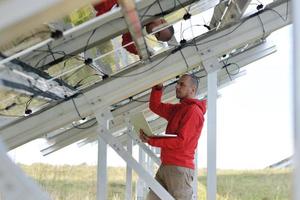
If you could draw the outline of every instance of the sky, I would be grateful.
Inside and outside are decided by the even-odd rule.
[[[219,90],[219,97],[217,101],[217,168],[222,169],[261,169],[292,155],[293,151],[292,119],[291,108],[292,103],[291,96],[291,58],[292,54],[291,45],[291,34],[292,27],[288,26],[273,33],[268,39],[273,41],[277,47],[277,52],[273,54],[246,66],[246,75],[239,78],[234,81],[228,86]],[[60,165],[67,164],[73,165],[85,163],[93,165],[97,165],[97,144],[93,143],[80,147],[76,144],[71,145],[61,150],[47,156],[43,157],[40,151],[45,145],[44,139],[38,139],[9,152],[9,156],[16,162],[26,164],[30,164],[38,162]],[[198,164],[199,168],[206,168],[207,164],[207,131],[205,126],[199,141],[198,158]],[[108,154],[108,166],[125,166],[125,162],[109,147]],[[137,146],[134,149],[134,156],[137,157]]]

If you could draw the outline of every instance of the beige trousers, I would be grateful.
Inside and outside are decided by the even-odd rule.
[[[192,183],[194,179],[194,170],[189,168],[182,167],[169,165],[161,165],[158,170],[156,174],[155,178],[173,197],[177,200],[191,200],[192,198],[193,191],[192,187]],[[160,199],[150,188],[150,192],[148,193],[147,200],[160,200]]]

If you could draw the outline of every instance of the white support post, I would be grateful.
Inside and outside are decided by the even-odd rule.
[[[300,185],[300,122],[299,124],[300,118],[300,59],[299,55],[300,41],[300,19],[299,21],[300,13],[300,1],[294,0],[292,5],[293,11],[293,21],[294,25],[293,30],[293,36],[294,40],[293,45],[294,43],[293,56],[294,60],[292,74],[293,72],[293,116],[294,136],[295,140],[294,145],[294,172],[293,199],[295,200],[299,200],[300,198],[300,193],[299,189]]]
[[[98,157],[97,176],[97,200],[106,200],[107,198],[107,145],[105,141],[99,136],[98,137]]]
[[[132,169],[127,163],[126,168],[126,187],[125,200],[131,200],[132,198]],[[127,150],[130,155],[132,155],[132,147],[133,143],[130,137],[127,141]]]
[[[207,160],[208,158],[207,167],[207,200],[216,200],[217,185],[216,166],[216,125],[217,121],[216,120],[216,112],[217,90],[217,71],[215,71],[208,74],[208,117],[207,124],[208,122],[207,129],[208,132],[207,137]]]
[[[193,183],[193,193],[192,200],[197,200],[198,198],[198,147],[195,152],[195,160],[194,158],[195,166],[194,179],[192,185]]]
[[[142,177],[138,177],[136,190],[137,200],[143,200],[145,195],[144,192],[145,182],[140,178]],[[145,160],[144,162],[145,158],[145,154],[140,145],[139,147],[139,164],[142,166],[144,166]]]
[[[124,148],[122,144],[110,133],[109,132],[108,127],[109,121],[113,118],[111,113],[107,106],[106,107],[96,111],[96,117],[99,124],[99,136],[116,151],[120,157],[122,157],[127,164],[133,169],[135,170],[138,175],[142,178],[153,191],[155,193],[162,199],[167,200],[174,200],[174,199],[166,190],[166,189],[161,186],[145,169],[130,155],[128,153]]]

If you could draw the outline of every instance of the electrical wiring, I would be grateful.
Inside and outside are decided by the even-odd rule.
[[[99,76],[99,74],[93,74],[91,75],[86,77],[77,82],[73,87],[76,89],[82,85],[79,84],[82,84],[80,83],[87,79],[94,76]]]
[[[186,13],[190,13],[189,12],[183,5],[180,0],[174,0],[178,2],[180,6],[184,9]]]
[[[261,11],[255,13],[254,14],[247,18],[243,21],[238,24],[234,29],[229,32],[225,34],[209,40],[208,41],[196,43],[196,45],[202,45],[219,39],[229,35],[234,32],[239,28],[246,22],[250,19],[251,19],[251,16],[258,15]],[[277,13],[282,20],[285,21],[287,20],[288,12],[288,1],[290,0],[287,0],[287,1],[286,18],[283,18],[283,16],[275,10],[274,9],[266,8],[263,10],[269,11],[267,10]],[[195,45],[190,43],[191,47],[192,46]],[[195,38],[195,39],[199,37],[199,36]]]
[[[144,73],[153,69],[157,66],[165,61],[172,53],[172,52],[170,53],[161,60],[152,66],[150,68],[138,73],[127,75],[118,75],[116,74],[111,76],[111,77],[122,78],[131,77],[139,75]]]
[[[226,71],[231,81],[232,81],[232,76],[235,76],[239,74],[240,72],[240,66],[238,64],[234,63],[229,63],[227,64],[223,61],[224,66],[222,67],[225,68]],[[231,65],[235,65],[237,68],[237,72],[235,73],[230,73],[228,69],[228,67]]]
[[[207,29],[208,29],[209,32],[210,28],[208,25],[204,24],[203,25],[201,24],[196,24],[191,26],[187,28],[186,28],[183,30],[182,30],[181,34],[181,38],[185,38],[183,36],[184,32],[190,29],[193,29],[193,27],[203,27]]]
[[[95,28],[92,32],[88,39],[84,48],[84,52],[83,50],[84,56],[86,52],[90,41],[92,37],[98,29],[100,27],[96,28]]]
[[[41,69],[41,70],[45,70],[45,67],[43,66],[38,67],[40,63],[44,60],[49,56],[53,54],[54,55],[58,54],[59,55],[64,55],[63,57],[63,61],[66,57],[67,59],[74,58],[80,61],[84,61],[84,58],[81,56],[74,54],[67,54],[63,51],[57,51],[41,50],[34,50],[34,52],[47,52],[48,54],[44,56],[35,64],[34,68]]]
[[[30,104],[32,101],[34,97],[34,96],[33,94],[27,102],[26,101],[24,113],[27,114],[31,114],[32,112],[32,110],[30,109],[28,109]]]
[[[77,114],[81,120],[85,120],[85,117],[82,117],[78,109],[73,97],[71,97],[71,100],[73,104]]]
[[[286,3],[286,13],[284,18],[280,13],[273,9],[269,8],[265,8],[264,10],[269,11],[271,11],[278,15],[284,22],[287,21],[289,9],[289,0],[287,0]]]
[[[185,64],[188,72],[189,66],[185,57],[181,49],[179,49],[179,51],[185,63]]]
[[[45,31],[40,31],[33,34],[24,38],[20,41],[19,40],[17,45],[19,45],[30,39],[31,39],[41,34],[48,33],[49,33],[50,35],[51,31],[47,31],[43,30]]]
[[[258,18],[261,24],[263,33],[262,36],[263,41],[265,39],[265,35],[266,33],[264,25],[261,18],[259,14],[258,13]]]

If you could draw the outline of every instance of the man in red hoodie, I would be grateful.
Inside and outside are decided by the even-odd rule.
[[[163,91],[162,83],[152,88],[150,99],[150,109],[161,117],[165,118],[168,122],[166,130],[166,134],[176,134],[178,137],[169,138],[149,137],[144,134],[142,130],[140,132],[140,139],[152,146],[159,147],[161,148],[161,159],[162,163],[156,174],[156,180],[177,200],[191,200],[193,192],[192,187],[192,182],[194,178],[194,172],[195,166],[194,161],[195,149],[197,148],[198,140],[200,136],[204,121],[204,115],[206,111],[206,100],[202,101],[195,99],[198,86],[197,78],[191,75],[185,74],[178,80],[176,87],[176,96],[181,102],[176,104],[162,103],[161,99]],[[147,198],[149,200],[157,200],[159,198],[151,189]]]
[[[107,12],[117,5],[117,0],[101,0],[100,3],[95,4],[94,7],[97,12],[96,15],[97,16],[101,15]],[[174,34],[174,30],[172,26],[169,27],[164,29],[154,34],[157,39],[157,40],[165,42],[170,40]],[[165,19],[161,18],[152,21],[146,25],[146,29],[147,33],[152,33],[154,29],[155,28],[163,24],[167,23]],[[133,41],[130,33],[129,32],[122,34],[122,46],[123,46],[132,42]],[[138,55],[138,52],[135,45],[133,44],[124,47],[127,51],[136,55]]]

